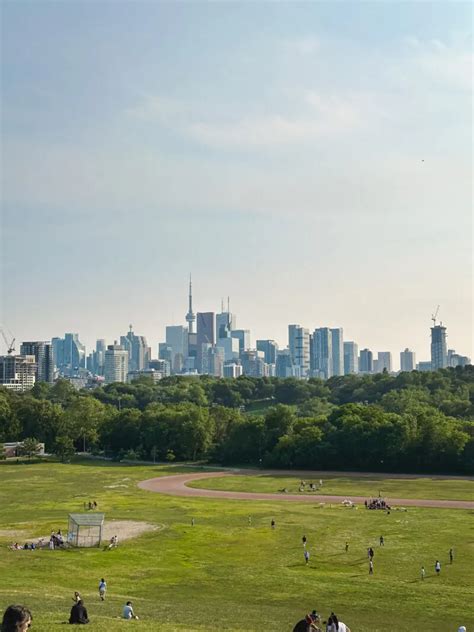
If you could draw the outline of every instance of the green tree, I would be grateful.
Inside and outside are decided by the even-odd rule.
[[[107,415],[107,409],[104,404],[96,399],[89,396],[80,396],[73,401],[65,411],[66,423],[70,436],[76,441],[80,440],[82,444],[82,449],[85,453],[87,444],[96,444],[98,440],[100,426],[105,422]]]
[[[41,447],[37,439],[32,437],[30,437],[23,440],[23,441],[19,447],[19,451],[21,455],[26,455],[30,460],[32,456],[35,456],[40,453]]]
[[[54,443],[53,448],[53,453],[60,458],[63,463],[68,461],[74,456],[75,452],[74,442],[73,442],[72,438],[66,435],[58,435]]]

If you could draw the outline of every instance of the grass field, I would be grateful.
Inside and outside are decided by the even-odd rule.
[[[381,475],[374,474],[369,477],[339,476],[327,476],[322,475],[323,485],[319,487],[320,477],[304,479],[307,484],[302,495],[310,495],[309,483],[314,482],[318,488],[317,494],[336,495],[346,496],[355,495],[370,497],[376,497],[380,494],[388,498],[435,499],[452,500],[472,500],[474,496],[474,480],[465,480],[452,478],[438,479],[423,477],[412,479],[387,478]],[[261,475],[247,475],[227,476],[191,482],[188,486],[200,488],[249,492],[277,493],[286,488],[289,493],[299,493],[301,477],[278,476],[263,474]]]
[[[34,615],[32,631],[52,632],[67,620],[74,590],[82,593],[92,622],[89,629],[101,632],[128,629],[170,632],[179,631],[287,632],[306,611],[316,608],[325,615],[334,609],[354,632],[410,631],[419,630],[453,632],[463,623],[470,630],[474,624],[474,607],[472,597],[474,548],[473,513],[463,510],[414,509],[389,514],[337,507],[329,508],[295,503],[236,501],[168,497],[138,489],[136,481],[186,470],[177,467],[116,465],[110,463],[82,462],[66,465],[45,462],[28,465],[0,463],[0,554],[0,608],[16,601],[30,606]],[[13,530],[23,530],[22,540],[48,535],[52,529],[66,530],[68,511],[81,511],[84,501],[95,499],[108,519],[138,520],[164,525],[162,529],[122,543],[117,550],[10,551],[6,545],[14,539]],[[141,621],[126,622],[118,619],[123,603],[131,598]],[[109,583],[108,599],[102,604],[97,598],[97,584],[102,575]],[[369,576],[365,549],[371,545],[375,547],[375,576]],[[311,561],[307,568],[304,563],[301,536],[307,535]],[[438,557],[443,566],[440,578],[434,576],[433,565]],[[455,564],[448,565],[448,548],[455,547]],[[424,583],[418,577],[422,563],[428,572]],[[378,537],[383,533],[387,546],[379,548]],[[276,530],[269,528],[272,517],[276,520]],[[344,552],[345,541],[349,541],[349,553]]]

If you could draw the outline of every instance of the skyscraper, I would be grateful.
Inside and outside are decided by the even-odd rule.
[[[344,355],[344,375],[357,374],[359,370],[358,347],[357,343],[352,341],[348,341],[343,343]]]
[[[312,366],[312,372],[315,377],[319,377],[326,380],[332,376],[334,367],[332,349],[332,333],[330,329],[325,327],[326,328],[319,328],[314,330],[313,337],[313,343],[312,347],[313,351]]]
[[[193,311],[192,302],[192,280],[190,274],[189,286],[188,307],[188,311],[185,318],[188,325],[189,334],[194,334],[194,326],[196,317]]]
[[[278,344],[273,340],[256,340],[256,347],[258,351],[263,351],[264,355],[264,359],[267,364],[276,364],[276,360],[278,348]]]
[[[36,341],[32,342],[23,342],[20,347],[20,354],[23,356],[34,356],[36,364],[36,382],[46,382],[52,384],[54,380],[54,371],[53,348],[51,342]]]
[[[299,369],[299,377],[305,377],[308,375],[310,362],[309,353],[309,330],[296,324],[290,324],[288,327],[289,342],[288,346],[293,365]]]
[[[391,352],[380,352],[379,350],[377,361],[377,372],[381,373],[385,371],[391,374],[392,368],[392,359]]]
[[[447,353],[446,332],[446,328],[442,324],[436,325],[431,328],[431,364],[432,370],[435,370],[447,367]]]
[[[213,346],[215,343],[215,312],[197,312],[197,367],[199,372],[204,372],[204,363],[207,363],[207,346],[205,352],[203,345],[208,345]]]
[[[187,327],[179,326],[166,326],[166,344],[172,349],[171,358],[171,368],[173,373],[180,373],[184,365],[184,361],[188,354],[188,331]]]
[[[77,333],[66,333],[64,339],[58,338],[52,338],[54,364],[58,369],[61,374],[71,376],[78,373],[81,368],[85,368],[86,362],[86,353],[85,346],[79,340]]]
[[[366,349],[361,350],[359,360],[359,373],[373,373],[373,354],[371,350],[366,348]]]
[[[231,331],[236,328],[236,315],[230,312],[229,305],[227,311],[224,311],[222,304],[221,313],[216,315],[216,336],[217,340],[223,338],[227,338],[231,336]]]
[[[113,345],[108,345],[107,349],[105,352],[105,367],[104,374],[106,383],[121,382],[127,382],[127,378],[129,365],[129,352],[120,345],[115,344]]]
[[[244,329],[238,329],[240,330],[234,329],[236,330],[231,331],[231,337],[238,339],[239,343],[239,352],[240,354],[251,347],[250,330]]]
[[[344,358],[343,335],[343,328],[331,328],[332,344],[332,375],[339,376],[344,374]]]
[[[412,371],[416,369],[416,362],[415,353],[407,348],[400,353],[400,370],[403,372],[408,372]]]
[[[148,347],[146,339],[144,336],[135,335],[132,329],[132,325],[129,326],[129,331],[125,336],[120,336],[120,345],[129,352],[129,370],[134,371],[139,371],[148,368],[149,356]]]

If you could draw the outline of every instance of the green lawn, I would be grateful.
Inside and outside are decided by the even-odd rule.
[[[474,500],[474,480],[450,479],[435,479],[427,477],[422,477],[415,479],[406,479],[386,478],[381,475],[374,474],[369,477],[345,476],[330,476],[326,477],[322,474],[323,486],[319,487],[320,477],[315,478],[309,477],[304,479],[306,483],[306,491],[301,493],[306,496],[312,494],[309,490],[309,483],[314,482],[318,488],[317,494],[349,496],[354,495],[370,497],[377,497],[379,493],[388,498],[438,499],[455,500]],[[238,491],[272,493],[277,493],[284,489],[291,493],[299,493],[301,477],[278,476],[261,474],[256,476],[242,475],[230,476],[194,481],[190,486],[199,488]]]
[[[363,510],[279,502],[233,501],[166,497],[136,488],[137,480],[178,472],[181,468],[154,466],[131,466],[86,462],[67,465],[46,462],[30,465],[0,464],[0,530],[21,529],[35,536],[48,535],[52,529],[66,529],[67,512],[81,510],[84,501],[95,499],[108,519],[134,519],[165,525],[164,529],[121,543],[117,550],[11,551],[6,546],[14,538],[0,536],[0,608],[14,602],[24,603],[34,611],[33,630],[48,632],[61,629],[61,623],[67,620],[74,589],[83,593],[92,623],[88,629],[106,632],[132,628],[145,631],[192,631],[287,632],[302,614],[315,607],[326,615],[334,609],[354,632],[410,632],[417,630],[451,632],[461,625],[474,626],[474,606],[472,597],[474,548],[473,535],[473,512],[458,510],[411,509],[406,513],[367,512]],[[141,621],[127,622],[118,619],[123,603],[131,598]],[[97,584],[102,575],[108,580],[109,592],[106,603],[98,602]],[[372,544],[375,549],[375,576],[369,577],[365,549]],[[307,535],[311,561],[305,568],[300,537]],[[440,577],[434,577],[433,565],[438,557],[444,566]],[[447,560],[449,548],[454,546],[456,558],[452,567]],[[424,563],[428,577],[421,583],[418,572]],[[385,535],[386,547],[378,547],[379,534]],[[276,520],[276,530],[269,528],[272,517]],[[349,553],[344,552],[345,541],[349,541]]]

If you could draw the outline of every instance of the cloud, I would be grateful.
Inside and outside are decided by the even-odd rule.
[[[471,51],[461,47],[457,44],[451,44],[435,39],[424,41],[411,36],[404,41],[410,57],[412,74],[425,81],[430,82],[432,86],[443,90],[454,89],[472,94],[473,84],[472,74],[474,57]]]
[[[288,51],[295,52],[300,55],[306,56],[307,55],[311,55],[320,50],[321,44],[319,40],[313,36],[308,36],[299,38],[287,40],[284,41],[284,46]]]

